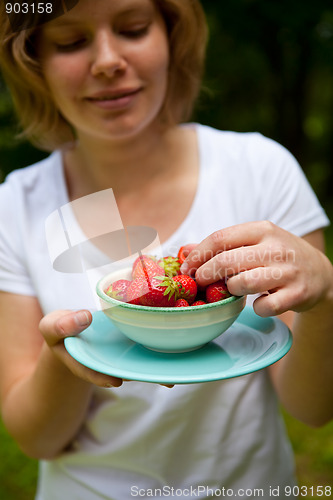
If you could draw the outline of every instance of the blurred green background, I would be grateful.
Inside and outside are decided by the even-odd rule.
[[[205,79],[205,88],[197,108],[194,119],[221,129],[240,131],[258,131],[278,141],[289,149],[299,161],[330,218],[333,214],[333,6],[332,0],[317,0],[313,2],[301,0],[202,0],[210,25],[210,38]],[[310,429],[285,414],[286,423],[295,453],[299,484],[310,487],[333,485],[333,422],[320,429]],[[31,500],[34,494],[37,471],[37,462],[24,457],[0,424],[0,497],[6,500]],[[9,95],[0,79],[0,182],[13,169],[22,167],[45,157],[45,153],[37,150],[24,141],[18,141],[16,137],[18,130]],[[330,229],[326,230],[328,255],[333,259],[333,233]],[[307,498],[318,498],[309,491]]]

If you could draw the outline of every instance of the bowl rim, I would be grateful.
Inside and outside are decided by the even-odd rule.
[[[101,283],[104,282],[107,277],[106,275],[97,282],[96,288],[96,292],[99,297],[106,302],[111,304],[115,306],[119,306],[130,310],[156,312],[169,312],[173,311],[174,312],[178,311],[182,312],[187,313],[195,311],[211,309],[234,302],[244,299],[244,295],[240,296],[231,296],[216,302],[208,303],[195,306],[177,307],[159,307],[147,306],[132,304],[115,299],[107,295],[101,288]]]

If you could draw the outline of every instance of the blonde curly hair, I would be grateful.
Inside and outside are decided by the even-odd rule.
[[[21,135],[40,148],[51,151],[62,146],[66,142],[73,140],[73,129],[57,108],[43,76],[43,72],[37,56],[37,37],[39,26],[13,33],[3,2],[0,7],[0,64],[3,76],[11,93],[13,100],[23,131]],[[163,122],[168,125],[184,122],[190,118],[195,101],[200,91],[206,49],[207,35],[207,26],[205,16],[199,0],[153,0],[163,17],[166,25],[169,40],[170,54],[169,80],[166,97],[162,108],[160,112]]]

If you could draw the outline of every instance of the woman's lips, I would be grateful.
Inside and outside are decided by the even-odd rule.
[[[90,97],[87,97],[86,100],[96,106],[102,109],[112,110],[116,110],[128,107],[135,99],[138,94],[141,90],[141,88],[134,89],[114,91],[107,92],[109,91],[101,92],[97,93]]]

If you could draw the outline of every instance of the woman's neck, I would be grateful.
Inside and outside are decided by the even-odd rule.
[[[118,194],[127,193],[144,185],[160,176],[166,175],[172,175],[179,161],[175,161],[184,144],[181,144],[183,129],[176,127],[165,131],[154,130],[146,134],[142,134],[128,140],[114,141],[98,141],[85,137],[80,137],[72,149],[64,153],[65,172],[70,200],[88,194],[112,187]]]
[[[87,147],[87,142],[78,143],[72,150],[65,153],[65,171],[69,197],[71,201],[93,193],[112,188],[122,222],[125,226],[142,225],[155,228],[159,235],[160,241],[166,241],[182,222],[192,205],[198,185],[199,157],[196,130],[192,127],[176,127],[159,136],[152,134],[147,140],[140,143],[129,143],[123,148],[115,148],[109,143],[107,149]],[[102,213],[106,213],[107,208],[103,204],[102,196],[98,198],[102,205]],[[94,217],[94,225],[99,218]],[[100,217],[101,222],[106,217]]]

